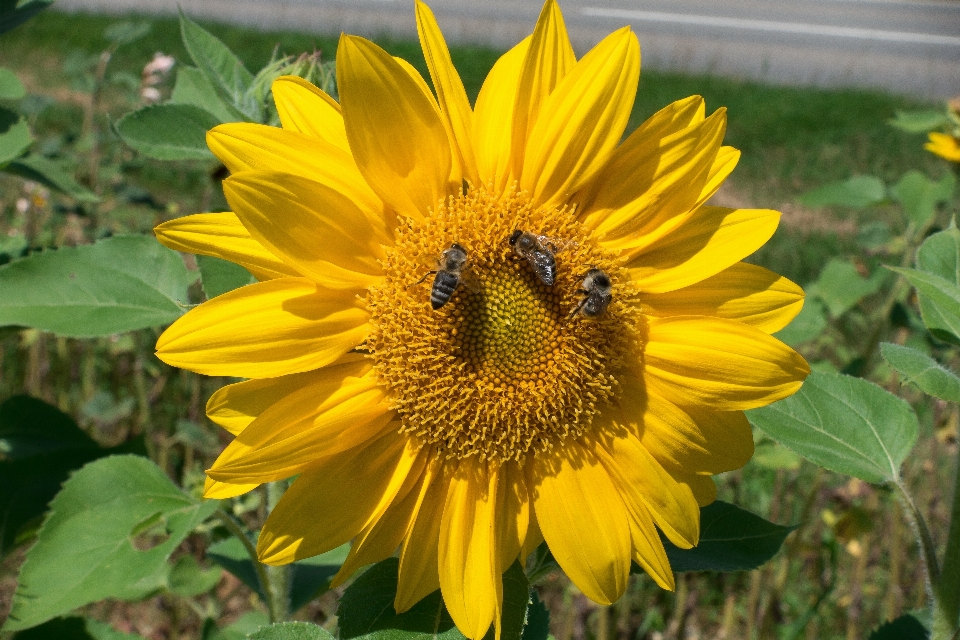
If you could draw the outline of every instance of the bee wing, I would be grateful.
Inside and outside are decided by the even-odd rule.
[[[461,270],[460,277],[460,281],[471,293],[479,293],[481,290],[480,281],[470,267],[466,266]]]

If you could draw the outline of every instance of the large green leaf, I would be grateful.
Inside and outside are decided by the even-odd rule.
[[[112,449],[102,448],[84,433],[70,417],[43,401],[27,396],[13,396],[0,404],[0,555],[4,554],[35,529],[47,507],[71,472],[96,459],[113,453],[134,452],[146,453],[141,439]]]
[[[950,226],[945,230],[931,235],[922,243],[917,253],[916,265],[919,270],[934,274],[952,283],[960,285],[960,231],[952,221]]]
[[[91,245],[37,253],[0,267],[0,289],[5,293],[0,299],[0,325],[17,325],[33,327],[71,337],[102,336],[170,323],[184,313],[182,305],[188,303],[187,288],[196,278],[187,271],[179,254],[160,245],[154,238],[145,236],[116,236]]]
[[[217,91],[200,69],[193,67],[180,67],[177,72],[176,82],[170,98],[170,103],[192,105],[200,108],[212,114],[222,122],[244,121],[246,118],[238,117],[238,113],[226,104],[220,97]]]
[[[889,343],[882,343],[880,346],[882,355],[888,364],[901,374],[903,381],[915,384],[920,390],[929,395],[952,402],[960,403],[960,378],[943,367],[932,358],[921,352],[911,348]]]
[[[947,173],[938,181],[932,180],[919,171],[911,170],[904,175],[899,182],[890,189],[891,195],[902,204],[909,219],[918,226],[926,224],[936,212],[937,204],[949,202],[952,198],[956,183],[956,179],[952,173]]]
[[[0,166],[10,162],[24,153],[32,143],[33,139],[26,121],[18,114],[8,109],[0,108]]]
[[[748,411],[747,416],[754,426],[809,460],[827,469],[876,483],[892,481],[898,478],[900,465],[915,443],[919,427],[916,415],[908,403],[874,384],[861,379],[843,375],[813,371],[807,378],[800,390],[792,396],[768,406]]]
[[[913,614],[905,614],[894,620],[887,622],[872,632],[867,640],[927,640],[929,633],[920,621]]]
[[[932,334],[940,340],[960,344],[960,287],[952,282],[932,273],[914,269],[887,267],[904,276],[917,290],[921,303],[921,313],[924,323]]]
[[[249,640],[334,640],[333,636],[323,628],[309,622],[285,622],[275,624],[262,628],[248,636]]]
[[[523,629],[522,640],[548,640],[549,636],[549,626],[550,618],[549,613],[544,604],[540,599],[535,589],[530,595],[530,602],[528,606],[526,624]]]
[[[894,118],[888,121],[892,126],[910,133],[925,133],[952,123],[944,108],[940,110],[906,111],[897,111]]]
[[[180,17],[181,33],[184,44],[190,56],[227,104],[237,108],[249,121],[259,122],[263,121],[263,107],[249,94],[254,77],[223,42],[191,20],[181,12]]]
[[[89,464],[72,476],[51,504],[51,511],[21,569],[10,615],[2,630],[13,631],[29,628],[89,603],[108,598],[127,600],[140,599],[166,586],[169,570],[167,559],[182,541],[217,508],[217,501],[199,502],[184,493],[152,462],[138,456],[112,456]]]
[[[886,189],[882,181],[874,176],[855,176],[846,180],[830,183],[802,194],[799,199],[801,203],[808,206],[844,206],[860,208],[876,204],[883,201],[886,197]]]
[[[53,4],[53,0],[31,0],[18,4],[17,2],[5,3],[0,10],[0,34],[7,32],[26,21],[41,11],[47,8]]]
[[[853,263],[832,258],[823,269],[816,283],[810,290],[825,303],[832,317],[838,317],[852,308],[864,298],[877,292],[883,285],[888,274],[882,270],[878,270],[869,278],[862,277]]]
[[[755,569],[771,559],[779,550],[784,540],[796,527],[777,525],[734,505],[719,500],[701,509],[700,539],[697,546],[690,549],[680,549],[663,539],[672,570],[676,572],[714,571],[738,571]],[[640,572],[639,568],[634,565],[634,572]]]
[[[26,92],[24,87],[16,75],[11,71],[4,68],[0,68],[0,100],[18,100],[26,96]]]
[[[243,267],[234,263],[211,256],[197,255],[196,257],[201,276],[201,282],[207,298],[212,298],[249,284],[256,282],[255,278]]]
[[[33,628],[15,633],[12,640],[145,640],[141,635],[126,633],[117,631],[107,624],[93,619],[72,616],[63,618],[56,618]]]
[[[101,201],[98,196],[77,182],[70,173],[59,164],[51,160],[35,154],[16,159],[10,163],[2,170],[26,179],[36,181],[54,190],[69,196],[80,202],[92,203]]]
[[[397,558],[390,558],[374,565],[355,580],[345,591],[340,601],[337,611],[340,639],[345,640],[363,637],[379,640],[463,640],[464,636],[457,629],[445,608],[439,591],[430,594],[403,614],[397,614],[393,606],[396,591],[399,562]]]
[[[206,132],[222,122],[218,117],[195,105],[166,103],[148,106],[127,114],[115,123],[115,127],[118,134],[126,144],[147,156],[161,160],[208,160],[214,157],[206,146]]]

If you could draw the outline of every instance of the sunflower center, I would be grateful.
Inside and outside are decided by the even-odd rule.
[[[386,252],[384,283],[372,289],[368,297],[374,329],[367,343],[382,384],[390,391],[404,431],[450,456],[515,459],[532,450],[542,450],[588,428],[601,405],[610,402],[617,391],[616,374],[637,333],[634,305],[626,303],[633,294],[613,259],[593,244],[567,208],[532,209],[522,194],[511,193],[498,198],[476,188],[463,196],[449,198],[421,221],[401,220],[395,246]],[[584,275],[591,267],[603,269],[613,279],[615,299],[601,316],[589,320],[573,312],[585,296],[581,291]],[[541,254],[519,253],[509,241],[517,230],[530,233]],[[553,285],[544,272],[543,261],[555,261]],[[460,266],[460,250],[466,253],[466,261]]]

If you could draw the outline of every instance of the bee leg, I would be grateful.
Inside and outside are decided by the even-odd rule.
[[[567,317],[567,321],[569,321],[577,315],[581,310],[586,303],[589,297],[589,292],[581,291],[583,297],[579,303],[578,303]]]
[[[410,285],[408,285],[408,288],[414,286],[421,284],[424,281],[431,275],[435,275],[439,272],[435,270],[431,270],[426,273],[423,277],[416,282]]]

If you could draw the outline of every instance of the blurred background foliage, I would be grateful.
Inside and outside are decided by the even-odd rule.
[[[945,540],[950,507],[944,501],[957,448],[958,407],[901,386],[876,351],[881,340],[914,346],[956,369],[956,348],[927,337],[904,287],[891,294],[893,275],[879,264],[912,264],[912,249],[927,235],[946,226],[956,209],[955,186],[949,166],[923,149],[919,135],[887,124],[900,111],[940,108],[885,94],[772,87],[731,80],[643,71],[629,130],[670,101],[694,94],[704,95],[709,110],[725,105],[730,111],[726,142],[744,151],[740,165],[714,202],[723,206],[775,208],[785,212],[777,235],[751,259],[798,282],[809,292],[806,310],[780,337],[800,350],[818,370],[867,375],[912,402],[920,420],[920,440],[903,473],[939,545]],[[0,93],[0,106],[23,117],[31,135],[27,152],[0,172],[0,265],[50,247],[82,246],[113,235],[148,232],[160,222],[182,215],[227,208],[219,185],[226,172],[213,158],[160,162],[124,144],[116,134],[122,115],[170,99],[178,73],[192,64],[175,19],[125,20],[48,11],[0,37],[0,66],[13,71],[24,92]],[[537,587],[551,614],[550,631],[557,640],[672,638],[862,638],[883,622],[925,605],[923,566],[891,490],[822,470],[757,431],[757,454],[745,468],[719,477],[720,496],[780,524],[800,524],[777,558],[753,573],[681,573],[676,593],[663,592],[644,575],[634,575],[626,597],[611,607],[597,607],[557,572]],[[147,453],[174,482],[198,496],[206,468],[230,436],[205,419],[204,402],[227,379],[203,377],[165,366],[152,355],[158,328],[84,340],[10,328],[0,330],[0,401],[21,392],[46,401],[74,419],[90,440],[81,456],[93,459],[106,450]],[[220,526],[186,536],[174,552],[182,580],[143,602],[102,601],[82,609],[89,617],[148,638],[241,638],[266,618],[250,584],[218,568],[243,558],[237,549],[208,547],[227,535]],[[206,24],[253,71],[281,61],[310,65],[319,80],[336,49],[335,39],[295,33],[270,33]],[[25,545],[35,533],[38,514],[21,514],[24,527],[3,530],[0,572],[0,617],[8,613]],[[184,288],[194,304],[224,289],[237,274],[218,271],[223,265],[204,265],[187,255]],[[472,100],[500,51],[454,46],[450,52]],[[230,512],[255,531],[265,517],[266,496],[255,491],[231,502]],[[296,609],[294,618],[335,625],[337,593],[327,592]],[[427,74],[417,43],[382,39],[378,43]],[[919,189],[935,193],[918,205],[904,176],[913,170],[922,176]],[[10,483],[0,490],[0,500],[15,490]]]

